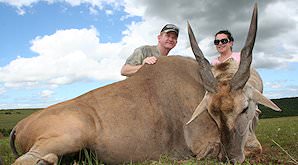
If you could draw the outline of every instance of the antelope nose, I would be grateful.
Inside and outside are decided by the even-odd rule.
[[[245,158],[244,156],[240,156],[232,159],[230,159],[230,163],[233,164],[235,164],[240,163],[240,164],[244,162]]]

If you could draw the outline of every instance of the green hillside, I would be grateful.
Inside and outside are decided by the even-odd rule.
[[[0,110],[0,134],[5,135],[3,136],[8,136],[11,130],[17,123],[19,121],[28,116],[34,112],[41,109],[12,109],[8,110]]]
[[[272,99],[272,101],[280,107],[283,111],[281,112],[277,112],[270,109],[261,105],[259,105],[259,109],[263,112],[260,116],[261,119],[268,118],[288,117],[289,116],[298,116],[298,97],[294,97],[292,98]],[[12,109],[0,110],[0,133],[5,136],[8,136],[10,131],[16,124],[19,121],[32,113],[41,109],[35,108],[37,109]]]
[[[294,97],[290,98],[274,99],[271,100],[282,109],[282,112],[277,112],[269,108],[262,106],[264,105],[259,105],[259,109],[263,112],[262,113],[260,117],[261,119],[264,118],[272,118],[283,117],[294,116],[298,116],[298,97]]]

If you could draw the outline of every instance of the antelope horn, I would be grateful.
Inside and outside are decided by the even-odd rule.
[[[250,67],[252,60],[252,52],[254,45],[256,36],[257,28],[257,16],[258,14],[257,3],[255,3],[253,12],[250,26],[247,38],[245,45],[241,51],[241,58],[238,70],[237,71],[232,79],[230,83],[231,83],[232,90],[235,90],[243,88],[250,76]]]
[[[201,78],[202,79],[204,88],[208,91],[214,93],[216,92],[217,81],[211,71],[211,66],[207,59],[204,56],[202,52],[197,43],[191,27],[188,21],[188,31],[191,47],[197,61],[199,65],[199,71]]]

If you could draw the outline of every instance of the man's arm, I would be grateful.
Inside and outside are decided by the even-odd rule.
[[[128,77],[132,75],[138,71],[143,65],[134,65],[127,64],[123,65],[123,66],[121,70],[121,75],[125,76],[129,76]]]
[[[135,73],[145,64],[149,64],[151,65],[156,63],[157,59],[156,57],[152,56],[153,57],[148,57],[144,59],[142,65],[134,65],[126,64],[122,67],[121,71],[121,75],[126,76],[131,76]]]

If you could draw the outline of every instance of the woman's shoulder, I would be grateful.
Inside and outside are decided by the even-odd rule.
[[[221,63],[218,59],[218,57],[215,57],[215,58],[211,60],[211,65],[216,65],[220,63]]]
[[[240,52],[233,52],[231,56],[231,57],[239,63],[240,63],[240,57],[241,59]]]

